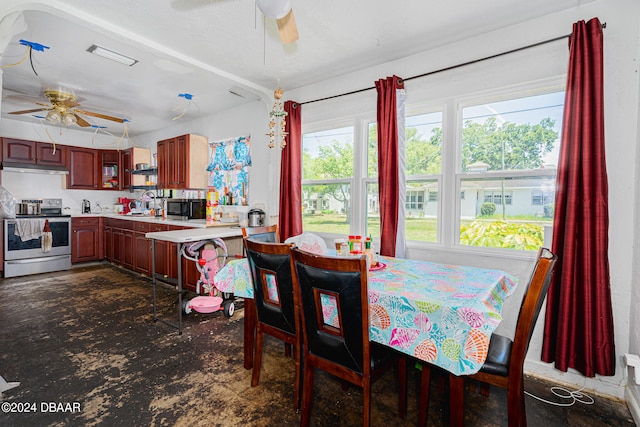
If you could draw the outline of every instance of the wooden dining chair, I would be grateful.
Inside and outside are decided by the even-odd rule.
[[[509,427],[520,426],[526,426],[526,420],[523,367],[532,334],[545,297],[548,291],[557,257],[548,248],[541,248],[538,253],[535,265],[530,279],[526,286],[523,299],[518,317],[514,340],[498,334],[491,334],[487,358],[477,374],[457,376],[450,373],[450,425],[463,425],[464,419],[464,389],[465,379],[470,379],[507,389],[508,401],[508,423]],[[428,408],[430,366],[424,365],[422,371],[419,414],[419,425],[424,425],[427,417],[426,412]]]
[[[250,238],[244,240],[253,283],[256,314],[256,337],[254,347],[254,356],[251,386],[258,386],[262,364],[264,333],[277,338],[292,346],[295,360],[294,389],[294,409],[298,411],[300,402],[300,389],[301,385],[299,317],[297,307],[297,296],[293,290],[292,274],[290,260],[290,249],[292,245],[276,243],[255,242]]]
[[[242,227],[241,231],[242,231],[243,238],[251,237],[251,239],[255,241],[275,243],[279,243],[278,228],[277,224],[269,226],[253,227]]]
[[[404,418],[406,414],[406,358],[389,347],[369,342],[369,307],[366,256],[357,257],[328,257],[306,252],[293,247],[291,260],[292,264],[294,288],[301,307],[301,321],[303,341],[303,384],[301,426],[308,426],[310,422],[313,395],[314,371],[316,367],[363,389],[363,426],[370,426],[371,381],[378,377],[397,362],[399,381],[399,417]],[[327,317],[333,308],[335,316]]]

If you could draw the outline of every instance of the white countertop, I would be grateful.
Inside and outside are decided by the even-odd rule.
[[[145,234],[146,238],[171,242],[176,243],[183,243],[195,241],[208,240],[216,238],[220,238],[237,237],[242,236],[241,229],[237,227],[214,227],[216,228],[173,230],[175,231],[150,232]]]
[[[241,230],[236,223],[207,222],[205,219],[184,220],[164,219],[160,217],[156,217],[141,215],[131,215],[109,214],[80,214],[78,215],[72,215],[72,217],[101,217],[119,219],[145,222],[159,224],[163,224],[199,228],[231,228],[235,226],[235,228],[241,236]]]

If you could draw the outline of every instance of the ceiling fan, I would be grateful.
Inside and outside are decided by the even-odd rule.
[[[290,1],[291,0],[255,0],[255,4],[262,14],[267,18],[276,20],[280,36],[282,43],[287,44],[294,43],[299,37],[298,32]],[[172,5],[176,10],[188,11],[200,7],[205,7],[211,4],[226,0],[173,0]]]
[[[81,114],[121,123],[124,123],[124,119],[85,110],[77,109],[80,105],[76,100],[76,96],[67,92],[52,90],[46,90],[43,95],[49,99],[49,104],[35,102],[45,108],[34,109],[10,112],[8,114],[20,115],[43,111],[48,111],[44,119],[53,124],[61,123],[66,126],[74,124],[83,127],[93,126],[78,114]]]
[[[289,44],[299,39],[299,37],[293,11],[289,0],[256,0],[256,5],[266,18],[276,19],[279,32],[282,43]]]

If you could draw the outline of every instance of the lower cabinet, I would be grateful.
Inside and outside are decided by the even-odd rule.
[[[152,272],[151,244],[151,240],[146,238],[145,236],[149,229],[150,224],[145,222],[135,222],[134,225],[133,239],[134,257],[134,269],[135,271],[145,275],[150,276]]]
[[[152,276],[152,240],[145,237],[147,232],[169,231],[190,228],[178,226],[112,218],[105,218],[104,227],[104,258],[112,263],[148,276]],[[166,278],[178,279],[178,244],[162,241],[155,241],[155,249],[156,273]],[[194,290],[200,275],[194,262],[182,259],[183,284],[186,290]]]
[[[71,259],[73,263],[92,261],[96,261],[103,258],[103,241],[100,223],[102,218],[98,217],[73,217],[71,221],[72,233],[72,255]]]

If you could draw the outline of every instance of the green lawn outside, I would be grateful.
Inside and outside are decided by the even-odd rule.
[[[305,214],[303,217],[303,227],[304,231],[315,232],[322,232],[340,234],[345,236],[349,234],[349,226],[346,215],[332,214]],[[435,218],[424,218],[410,217],[406,219],[406,230],[407,240],[430,242],[437,242],[437,222]],[[368,221],[368,233],[375,237],[379,237],[379,219],[370,217]],[[540,225],[541,226],[553,224],[551,220],[524,220],[521,218],[507,218],[507,220]],[[473,220],[462,220],[461,225],[469,225]],[[500,218],[491,218],[492,221]]]

